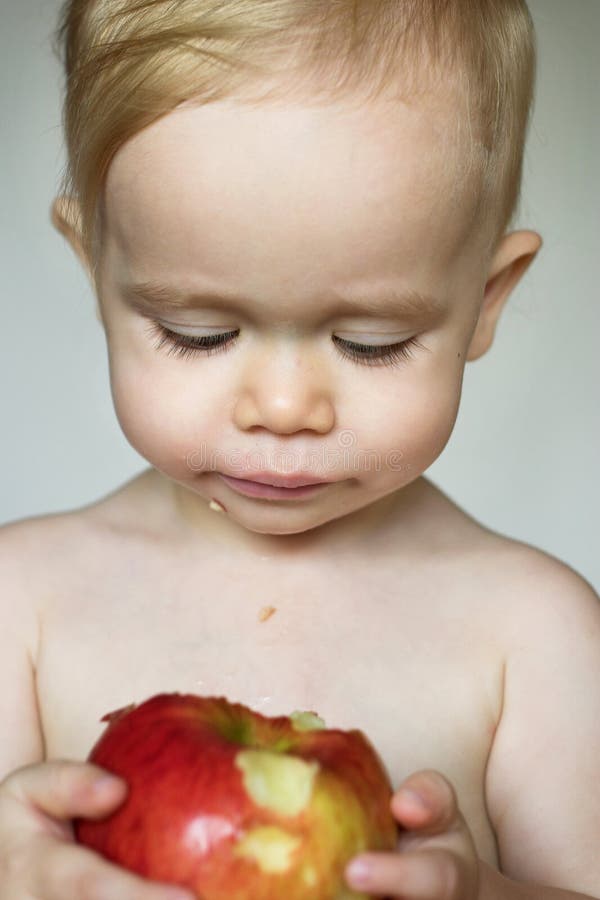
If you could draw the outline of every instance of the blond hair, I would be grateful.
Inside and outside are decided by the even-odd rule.
[[[63,113],[67,158],[60,191],[73,203],[71,215],[79,228],[87,258],[93,261],[98,247],[98,214],[103,185],[111,160],[124,142],[185,101],[210,102],[239,94],[278,75],[277,88],[253,97],[259,101],[303,95],[330,100],[358,95],[374,99],[385,94],[402,99],[450,85],[461,103],[460,121],[470,135],[470,159],[480,170],[481,205],[495,204],[495,240],[502,235],[514,216],[520,196],[524,148],[534,89],[536,57],[534,26],[524,0],[185,0],[65,0],[53,45],[65,66],[66,84]]]

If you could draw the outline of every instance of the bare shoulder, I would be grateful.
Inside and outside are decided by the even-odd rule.
[[[40,588],[49,569],[49,562],[54,558],[53,550],[56,544],[57,530],[56,523],[62,519],[58,516],[36,516],[10,522],[0,526],[0,600],[3,624],[9,623],[13,629],[19,629],[26,637],[30,656],[35,660],[37,643],[37,615],[39,610]]]
[[[77,544],[101,529],[103,521],[109,522],[109,513],[122,489],[116,492],[105,496],[87,505],[63,511],[36,515],[16,520],[0,526],[0,557],[5,565],[12,563],[13,572],[27,573],[30,579],[35,579],[38,573],[42,574],[59,559],[69,547],[76,548]]]
[[[512,722],[519,722],[511,733],[522,739],[541,707],[540,698],[547,695],[551,683],[556,694],[565,692],[565,710],[574,711],[566,696],[576,684],[578,688],[570,695],[583,697],[582,687],[595,691],[600,672],[600,597],[588,580],[568,563],[531,544],[508,537],[483,526],[442,495],[436,499],[444,505],[451,504],[446,513],[454,524],[454,541],[459,534],[462,552],[453,554],[454,584],[468,595],[469,608],[492,623],[504,658],[504,726],[501,732],[505,739],[510,730],[506,723],[510,709]],[[496,811],[505,808],[497,794],[495,805]],[[490,768],[490,774],[498,769],[498,762]],[[491,778],[490,783],[498,784],[499,778]],[[505,757],[510,767],[511,752]],[[521,708],[520,717],[514,712]]]
[[[76,558],[78,544],[87,528],[85,517],[75,512],[48,514],[16,520],[0,526],[0,602],[3,621],[8,621],[24,635],[32,662],[38,658],[41,612],[47,599],[65,587],[70,565],[69,559]]]
[[[3,738],[0,742],[0,779],[10,772],[24,765],[42,760],[44,752],[43,736],[39,719],[35,677],[41,634],[39,611],[39,573],[43,568],[43,556],[38,550],[39,529],[34,526],[34,521],[23,520],[0,526],[0,682],[10,688],[0,692],[0,716]]]
[[[490,572],[498,572],[497,582],[502,588],[502,624],[509,670],[525,669],[539,661],[544,669],[552,657],[558,666],[560,659],[566,664],[585,650],[591,649],[590,641],[600,648],[600,598],[594,588],[584,576],[566,562],[532,545],[496,535]]]
[[[125,530],[128,524],[126,512],[131,506],[130,495],[134,494],[139,476],[87,505],[59,512],[43,514],[12,521],[0,526],[0,564],[2,581],[5,585],[8,580],[14,587],[18,582],[30,597],[35,598],[41,590],[51,590],[54,575],[61,578],[76,561],[78,550],[89,541],[97,541],[117,528],[119,521]]]
[[[497,584],[501,586],[510,609],[515,614],[520,630],[526,622],[533,627],[536,622],[560,622],[563,616],[600,616],[600,598],[586,578],[565,561],[529,543],[510,538],[492,531],[486,531],[486,563],[490,576],[495,577]]]
[[[34,631],[33,625],[57,596],[67,597],[72,588],[79,589],[83,579],[121,564],[132,546],[159,546],[167,530],[160,500],[154,482],[146,470],[105,495],[86,505],[64,511],[25,518],[0,526],[0,582],[5,596],[22,597],[24,602],[15,605],[14,616],[18,613],[29,622],[31,635]]]
[[[513,614],[520,630],[526,617],[532,626],[537,617],[560,616],[572,611],[574,606],[579,607],[580,615],[600,616],[600,599],[590,583],[569,564],[531,544],[508,537],[486,526],[468,513],[436,486],[428,482],[429,502],[439,525],[437,542],[447,562],[462,574],[467,588],[470,581],[502,606],[504,620],[509,609]]]

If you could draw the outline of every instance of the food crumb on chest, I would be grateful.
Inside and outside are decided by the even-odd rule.
[[[259,614],[259,621],[263,622],[267,620],[276,612],[276,607],[269,605],[268,606],[264,606],[261,610]]]

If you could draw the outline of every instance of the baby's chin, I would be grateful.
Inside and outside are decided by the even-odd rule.
[[[268,510],[266,514],[259,514],[255,516],[233,516],[225,511],[227,515],[246,531],[259,535],[279,537],[309,534],[316,536],[318,532],[326,530],[327,526],[339,520],[343,516],[322,516],[318,521],[305,511],[303,515],[297,512],[293,514],[288,510],[280,509],[276,514]]]

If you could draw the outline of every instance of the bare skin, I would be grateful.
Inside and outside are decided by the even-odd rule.
[[[392,549],[401,543],[392,508],[372,533],[381,551],[369,557],[335,556],[316,565],[246,554],[234,562],[213,540],[209,524],[225,514],[208,511],[206,541],[192,545],[166,525],[173,514],[170,489],[160,474],[150,469],[98,504],[38,523],[50,556],[44,569],[47,588],[40,607],[41,633],[37,666],[37,685],[47,758],[85,759],[104,726],[98,720],[108,711],[166,690],[226,696],[268,715],[287,714],[296,709],[315,709],[331,727],[362,728],[378,750],[396,787],[413,770],[431,766],[451,779],[482,859],[498,867],[494,830],[486,811],[485,770],[501,708],[504,653],[495,608],[512,543],[479,526],[424,477],[414,487],[413,547],[400,556]],[[261,622],[261,610],[272,605],[277,612]],[[78,548],[68,563],[65,544]],[[430,536],[417,550],[421,529]],[[482,596],[481,583],[496,587]]]
[[[489,350],[502,308],[542,244],[536,232],[516,231],[492,241],[492,220],[452,138],[457,109],[450,100],[439,105],[298,106],[184,105],[125,143],[111,163],[105,187],[103,246],[93,278],[108,349],[112,395],[123,434],[152,468],[95,505],[16,526],[0,544],[0,561],[7,573],[8,637],[4,637],[5,667],[21,694],[4,694],[0,714],[13,740],[2,747],[0,774],[27,762],[86,758],[106,712],[165,690],[227,696],[270,715],[315,709],[331,727],[361,727],[379,751],[396,789],[429,768],[447,779],[445,801],[437,804],[438,835],[419,842],[413,887],[404,880],[409,856],[396,852],[379,861],[379,896],[424,897],[417,885],[434,884],[430,897],[476,898],[478,870],[597,895],[597,816],[590,791],[598,780],[597,645],[600,629],[596,595],[571,569],[541,552],[484,529],[423,477],[450,439],[458,411],[465,365]],[[32,808],[56,816],[56,795],[61,794],[60,818],[77,816],[75,783],[42,766],[9,780],[1,796],[24,816],[21,859],[7,897],[78,895],[77,867],[98,865],[75,848],[67,860],[55,842],[40,863]],[[281,473],[280,452],[295,461],[292,469],[336,482],[301,500],[266,501],[239,495],[220,475],[251,478],[256,467]],[[86,266],[76,223],[58,197],[52,216]],[[11,812],[0,811],[0,845],[10,839]],[[397,792],[398,820],[419,831]],[[344,356],[343,347],[366,348],[369,358]],[[375,468],[355,468],[363,454],[378,461]],[[219,354],[206,353],[208,340],[219,342]],[[37,605],[37,623],[27,611],[30,597]],[[351,464],[340,455],[350,439]],[[45,893],[53,872],[59,889]],[[126,897],[123,873],[113,873]]]

